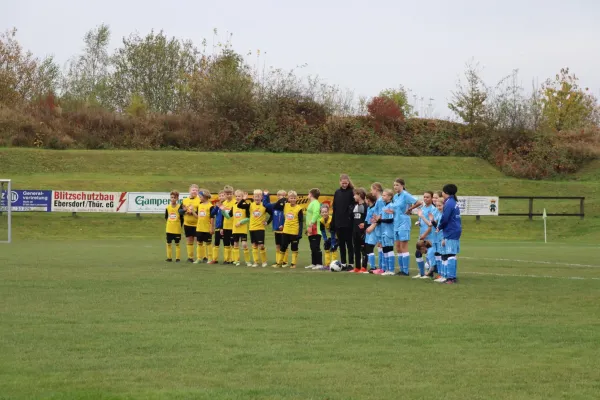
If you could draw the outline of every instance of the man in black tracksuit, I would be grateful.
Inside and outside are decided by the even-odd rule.
[[[348,176],[343,173],[340,177],[340,188],[335,192],[332,206],[333,212],[331,226],[331,230],[336,232],[340,253],[340,262],[344,265],[346,270],[351,269],[354,262],[354,250],[352,241],[353,223],[353,215],[352,211],[354,207],[354,188]]]

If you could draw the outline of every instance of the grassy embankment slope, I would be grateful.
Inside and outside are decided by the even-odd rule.
[[[406,179],[410,193],[418,194],[426,190],[440,189],[445,183],[454,182],[459,186],[459,195],[568,196],[586,196],[586,219],[560,217],[549,219],[549,238],[554,241],[572,241],[597,242],[600,238],[600,161],[594,162],[569,179],[550,181],[530,181],[506,177],[486,162],[476,158],[390,157],[347,155],[324,155],[245,153],[213,153],[133,151],[56,151],[21,149],[0,149],[0,168],[2,175],[14,179],[14,188],[33,189],[106,190],[123,191],[167,191],[172,189],[185,190],[191,181],[215,192],[226,184],[246,189],[266,188],[273,192],[280,188],[306,193],[309,188],[318,187],[325,193],[332,193],[337,187],[339,172],[348,172],[357,186],[367,187],[371,182],[379,181],[389,188],[396,176]],[[80,229],[85,233],[76,236],[97,238],[118,236],[151,237],[161,234],[160,216],[144,218],[141,222],[131,215],[82,215],[82,219],[76,220],[65,214],[22,214],[15,216],[16,236],[36,236],[37,232],[47,235],[41,227],[50,227],[58,233],[52,237],[71,236]],[[465,217],[465,239],[522,240],[539,240],[543,238],[541,217],[529,222],[526,217],[483,218],[477,224],[473,217]],[[534,212],[541,212],[544,207],[549,212],[579,212],[578,201],[536,200],[534,204]],[[503,201],[500,207],[503,212],[528,212],[528,200]]]

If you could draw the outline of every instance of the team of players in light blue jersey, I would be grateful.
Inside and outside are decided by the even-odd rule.
[[[454,184],[445,185],[442,192],[425,192],[421,202],[408,192],[402,179],[397,179],[394,183],[394,191],[384,190],[379,182],[371,185],[371,196],[367,198],[368,207],[366,221],[371,224],[366,233],[365,239],[367,262],[371,273],[385,276],[396,275],[409,276],[410,258],[408,247],[412,225],[410,215],[415,209],[418,215],[419,237],[416,248],[415,257],[419,273],[412,277],[424,279],[431,278],[440,283],[456,283],[457,257],[460,251],[460,238],[462,231],[460,212],[456,197],[457,188]],[[375,249],[378,249],[378,265],[375,267]],[[395,273],[395,260],[397,256],[399,271]]]

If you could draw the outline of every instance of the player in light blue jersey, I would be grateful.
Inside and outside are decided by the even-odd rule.
[[[384,205],[381,216],[378,218],[378,222],[381,226],[381,241],[384,259],[384,271],[378,270],[377,274],[387,276],[394,276],[394,252],[393,248],[394,244],[394,224],[395,218],[394,205],[392,201],[393,197],[393,192],[387,188],[383,193],[382,197],[384,201]]]
[[[433,267],[428,271],[427,275],[433,278],[437,278],[441,277],[442,262],[441,251],[441,243],[443,232],[439,233],[435,227],[432,228],[433,236],[433,240],[432,244],[434,249],[435,263],[430,265]],[[433,203],[435,210],[432,216],[427,216],[427,218],[431,224],[434,220],[439,224],[443,210],[443,199],[441,191],[436,191],[433,195]],[[436,272],[439,276],[434,276]]]
[[[429,265],[435,265],[435,250],[433,246],[435,231],[429,219],[429,215],[433,215],[436,210],[435,206],[432,204],[433,196],[433,192],[428,191],[423,194],[423,205],[417,209],[418,211],[419,219],[417,223],[420,229],[419,236],[419,241],[426,241],[432,243],[432,246],[428,247],[426,255],[419,251],[415,253],[416,260],[419,271],[419,273],[412,278],[419,279],[428,278],[426,275],[425,268],[426,260]]]
[[[376,233],[377,228],[379,225],[370,221],[376,221],[375,212],[375,205],[377,201],[376,196],[371,193],[366,195],[365,201],[368,206],[365,221],[366,230],[365,241],[365,254],[367,254],[368,273],[374,273],[377,269],[375,266],[375,257],[374,250],[379,242],[379,237]]]
[[[408,249],[408,242],[410,238],[411,222],[410,215],[413,209],[419,207],[422,203],[405,190],[405,181],[399,177],[394,183],[394,192],[396,193],[393,198],[393,212],[395,217],[394,222],[394,237],[399,266],[399,270],[398,275],[405,276],[409,276],[410,255]]]
[[[375,219],[369,222],[375,223],[377,218],[381,216],[382,209],[384,205],[384,202],[382,197],[383,189],[381,183],[376,182],[371,185],[371,194],[376,197],[375,207],[373,215]],[[380,238],[381,238],[381,225],[377,225],[374,232],[377,238],[377,243],[376,247],[378,251],[378,269],[384,271],[383,264],[384,257]]]

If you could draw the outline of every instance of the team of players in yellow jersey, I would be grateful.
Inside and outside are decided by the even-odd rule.
[[[248,199],[248,194],[227,185],[219,194],[219,199],[214,205],[211,201],[211,193],[205,189],[201,189],[196,185],[191,185],[189,196],[180,202],[178,191],[170,192],[170,203],[165,210],[167,249],[167,262],[173,261],[173,253],[172,244],[175,243],[175,262],[181,262],[180,242],[183,234],[186,238],[187,262],[217,264],[219,259],[219,247],[223,241],[223,264],[240,265],[241,252],[248,267],[268,266],[265,244],[265,226],[272,222],[275,236],[276,260],[272,267],[285,267],[296,268],[299,242],[302,236],[303,218],[303,207],[297,203],[297,192],[278,191],[276,203],[269,203],[269,192],[258,189],[253,192],[252,199]],[[317,235],[320,239],[322,231],[328,232],[331,221],[327,205],[323,205],[321,212],[311,217],[307,224],[309,237]],[[336,249],[326,242],[325,265],[329,264]],[[309,195],[310,200],[316,201],[319,195],[318,189],[313,189]],[[252,260],[248,246],[249,235],[252,248]],[[291,249],[292,259],[290,264],[288,248]],[[194,243],[196,243],[196,257],[194,257]],[[318,223],[320,229],[315,228]]]

